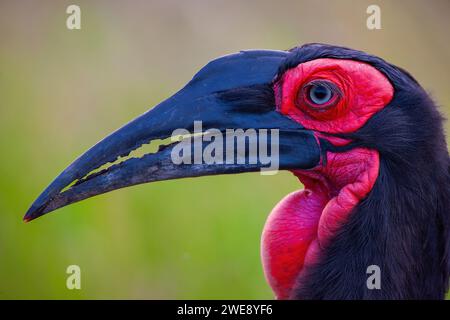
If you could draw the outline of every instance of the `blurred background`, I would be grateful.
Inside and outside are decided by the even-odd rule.
[[[28,224],[22,223],[22,216],[35,198],[51,180],[75,158],[107,134],[172,94],[186,83],[199,68],[215,57],[248,48],[286,49],[308,42],[322,42],[347,46],[375,54],[410,71],[438,102],[446,116],[450,116],[450,44],[448,40],[450,7],[449,0],[421,1],[354,1],[350,0],[310,1],[137,1],[26,1],[0,0],[0,198],[0,298],[113,298],[265,299],[274,297],[263,276],[259,253],[261,231],[268,213],[284,195],[302,187],[289,172],[267,177],[252,173],[235,176],[221,176],[161,182],[134,187],[99,196],[65,208]],[[72,264],[80,265],[82,274],[82,290],[67,290],[66,285],[66,267]],[[71,3],[81,6],[82,30],[68,30],[66,9]],[[368,30],[366,9],[371,3],[381,6],[382,30]]]

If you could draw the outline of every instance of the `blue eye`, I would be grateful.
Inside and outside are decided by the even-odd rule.
[[[325,85],[321,84],[315,84],[310,86],[308,94],[309,98],[313,103],[317,105],[321,105],[325,104],[331,100],[333,96],[333,93],[331,89]]]
[[[332,108],[337,107],[340,100],[343,95],[341,89],[334,83],[330,81],[323,79],[317,79],[309,82],[302,86],[298,93],[295,101],[297,106],[306,112],[312,111],[316,113],[323,113]]]

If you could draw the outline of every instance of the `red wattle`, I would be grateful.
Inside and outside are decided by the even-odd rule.
[[[305,268],[316,262],[338,228],[346,222],[352,211],[358,204],[371,190],[378,175],[379,165],[379,156],[377,151],[359,148],[343,153],[327,153],[327,165],[311,170],[298,170],[292,171],[305,186],[305,190],[293,192],[283,199],[273,210],[269,216],[263,231],[261,252],[263,265],[266,278],[278,299],[288,299],[291,295],[293,289],[301,282]]]

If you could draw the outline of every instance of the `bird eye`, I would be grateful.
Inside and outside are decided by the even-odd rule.
[[[338,101],[341,96],[341,92],[337,86],[333,83],[329,81],[323,80],[316,80],[310,82],[304,86],[299,92],[298,100],[300,105],[302,104],[308,106],[311,110],[322,111],[327,110],[332,107],[336,105]]]
[[[326,86],[321,84],[316,84],[318,85],[314,85],[310,86],[308,94],[310,100],[314,103],[318,105],[322,105],[330,101],[333,95],[333,93],[331,89]]]

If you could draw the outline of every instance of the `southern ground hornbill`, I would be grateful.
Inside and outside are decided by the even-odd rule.
[[[263,232],[261,252],[265,275],[278,299],[443,299],[448,286],[450,267],[450,199],[449,158],[442,126],[442,118],[433,102],[414,78],[404,70],[370,54],[342,47],[320,44],[308,44],[286,51],[252,50],[224,56],[209,63],[179,92],[99,142],[64,170],[35,201],[23,219],[28,221],[61,207],[96,195],[135,184],[177,178],[254,171],[261,169],[261,163],[190,163],[174,164],[169,154],[181,141],[162,146],[156,153],[127,158],[130,152],[151,141],[168,138],[175,128],[192,130],[194,121],[201,121],[205,131],[215,128],[223,132],[227,129],[279,129],[279,168],[292,171],[305,186],[305,190],[294,192],[282,200],[270,214]],[[381,289],[368,289],[366,268],[372,264],[380,267]]]

